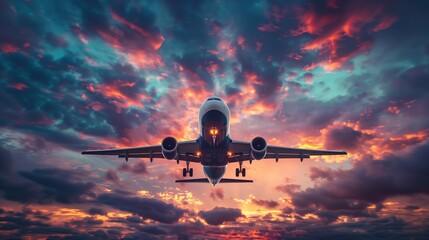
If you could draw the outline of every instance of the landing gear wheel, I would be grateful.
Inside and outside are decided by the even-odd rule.
[[[247,169],[243,168],[241,174],[242,172],[242,177],[245,177],[246,175],[246,170]]]
[[[186,168],[183,168],[183,177],[186,177],[187,173]]]
[[[236,177],[239,177],[240,172],[238,168],[236,168]]]
[[[193,168],[190,168],[189,175],[191,177],[193,177]]]

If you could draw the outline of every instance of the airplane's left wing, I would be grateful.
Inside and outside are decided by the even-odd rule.
[[[128,158],[150,158],[151,160],[154,158],[164,158],[161,145],[151,145],[153,146],[148,146],[129,148],[108,149],[100,150],[87,150],[82,152],[83,155],[116,155],[120,158],[124,158],[128,161]],[[183,141],[177,143],[177,147],[178,157],[176,160],[180,160],[194,162],[200,162],[199,157],[195,156],[194,152],[198,151],[198,143],[195,141]]]
[[[268,145],[266,153],[264,159],[270,159],[293,158],[303,159],[306,158],[310,158],[310,156],[331,155],[347,155],[346,151],[336,150],[321,150],[311,149],[295,148],[276,146],[272,146]],[[250,142],[240,141],[235,141],[233,140],[230,144],[230,150],[234,153],[229,162],[236,162],[241,161],[252,160],[251,153],[251,149]]]

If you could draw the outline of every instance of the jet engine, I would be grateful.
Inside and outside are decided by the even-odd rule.
[[[255,137],[251,142],[251,154],[252,158],[256,160],[260,160],[264,158],[266,154],[267,150],[267,144],[264,138],[260,137]]]
[[[178,143],[176,139],[173,137],[167,137],[165,138],[164,138],[161,144],[162,152],[163,155],[165,159],[172,160],[176,158],[178,153],[177,150]]]

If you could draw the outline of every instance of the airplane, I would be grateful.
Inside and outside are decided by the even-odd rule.
[[[222,178],[226,172],[226,168],[229,163],[238,163],[239,167],[236,170],[236,177],[246,177],[246,170],[243,166],[243,162],[247,161],[251,164],[253,160],[274,159],[277,163],[279,159],[285,159],[296,158],[302,160],[314,155],[346,155],[346,151],[334,150],[321,150],[294,148],[268,145],[265,139],[259,136],[253,138],[250,142],[234,140],[230,135],[230,111],[225,102],[218,97],[208,97],[199,109],[199,119],[198,126],[199,134],[197,139],[188,141],[177,141],[174,137],[170,136],[165,137],[159,145],[115,149],[99,150],[91,150],[83,151],[82,154],[99,155],[115,155],[128,161],[129,158],[149,158],[151,163],[156,158],[171,160],[176,160],[177,164],[181,161],[186,162],[186,168],[183,168],[183,177],[193,177],[193,168],[190,168],[190,163],[201,163],[206,178],[175,180],[179,183],[210,183],[214,186],[219,183],[250,183],[254,180],[242,179],[234,179]]]

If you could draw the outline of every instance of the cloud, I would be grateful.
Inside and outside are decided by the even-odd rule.
[[[211,189],[210,196],[213,200],[220,199],[218,200],[223,200],[224,198],[224,190],[221,188],[214,188],[216,189]]]
[[[364,159],[355,163],[352,169],[348,170],[323,170],[312,168],[311,179],[317,179],[321,178],[326,180],[317,186],[298,192],[292,193],[292,201],[297,210],[305,212],[310,211],[322,217],[332,220],[336,220],[339,215],[375,217],[375,212],[379,210],[383,205],[384,201],[392,197],[420,194],[429,194],[429,189],[425,183],[428,179],[424,169],[429,168],[428,163],[425,159],[429,157],[428,143],[423,143],[407,152],[396,155],[388,155],[383,160]],[[379,206],[371,212],[368,208],[372,204]]]
[[[300,23],[300,28],[290,31],[290,36],[299,36],[306,33],[314,36],[310,41],[304,44],[303,51],[311,51],[318,50],[321,57],[311,65],[307,66],[307,69],[312,69],[315,65],[320,65],[329,71],[338,69],[344,66],[347,62],[358,54],[368,50],[373,44],[372,34],[378,31],[387,29],[396,21],[396,17],[388,15],[384,10],[384,6],[378,2],[374,2],[369,5],[364,6],[355,1],[341,2],[335,9],[327,5],[322,6],[322,2],[316,3],[312,3],[302,7],[296,7],[296,13]],[[374,24],[378,24],[376,26],[371,28]]]
[[[77,220],[73,220],[68,223],[69,224],[79,228],[82,227],[86,228],[90,228],[97,225],[102,225],[104,221],[90,217],[87,217],[82,219]]]
[[[421,31],[428,26],[427,2],[406,3],[399,1],[362,3],[358,1],[263,1],[252,4],[229,1],[164,1],[122,3],[97,1],[53,2],[49,5],[35,1],[0,2],[0,142],[0,177],[1,227],[13,229],[1,231],[0,238],[103,239],[208,238],[246,238],[355,239],[384,237],[427,239],[426,222],[421,213],[426,210],[427,190],[423,184],[428,181],[422,171],[428,167],[421,159],[427,157],[410,146],[426,146],[428,135],[428,31]],[[242,140],[260,132],[270,143],[295,147],[348,149],[352,161],[334,165],[322,160],[306,174],[315,184],[310,187],[297,179],[262,191],[259,199],[253,199],[250,206],[284,210],[262,216],[264,210],[241,221],[239,225],[225,223],[238,221],[245,209],[228,208],[234,203],[225,194],[242,199],[255,189],[242,189],[235,193],[219,188],[199,192],[205,186],[177,186],[165,181],[136,184],[130,180],[143,173],[148,179],[157,179],[143,161],[133,161],[117,168],[110,162],[85,161],[79,170],[66,170],[79,162],[81,150],[158,144],[168,134],[188,141],[197,137],[197,114],[201,101],[212,95],[218,95],[228,102],[232,115],[231,135]],[[131,183],[97,196],[104,190],[106,178],[118,183],[120,170],[123,182]],[[40,212],[18,209],[27,204],[36,204]],[[209,210],[212,199],[222,201],[223,207]],[[134,197],[146,190],[153,199]],[[277,194],[287,195],[282,201],[270,199]],[[168,165],[160,164],[156,170],[168,172]],[[175,207],[164,201],[182,203]],[[59,212],[72,212],[53,218]],[[116,211],[125,211],[125,217]]]
[[[330,129],[325,136],[325,140],[324,145],[327,149],[337,149],[354,150],[359,146],[361,145],[361,140],[364,136],[362,132],[354,130],[354,129],[346,126],[342,126],[344,127]]]
[[[51,220],[50,215],[32,209],[28,207],[24,207],[21,211],[0,211],[0,221],[3,223],[0,227],[0,237],[8,239],[19,238],[30,235],[44,234],[47,236],[53,234],[75,234],[78,232],[73,229],[66,227],[60,227],[51,225],[50,220]]]
[[[294,193],[300,190],[300,185],[296,184],[287,184],[283,185],[277,186],[276,187],[275,189],[281,192],[283,192],[289,194],[289,195]]]
[[[93,207],[89,209],[88,212],[91,215],[106,215],[107,213],[106,211],[100,208],[97,208]]]
[[[127,171],[137,175],[142,174],[147,174],[148,172],[146,164],[143,160],[137,160],[137,162],[133,164],[129,163],[125,163],[118,167],[118,170],[121,171]]]
[[[132,213],[137,214],[147,219],[151,219],[163,223],[174,223],[178,221],[184,214],[184,210],[176,207],[174,205],[165,203],[162,201],[155,199],[132,197],[124,196],[116,194],[100,194],[97,198],[98,202],[105,204],[122,211],[126,211]]]
[[[11,172],[13,163],[13,157],[10,151],[2,146],[0,146],[0,174],[7,174]]]
[[[225,223],[226,222],[234,222],[238,219],[236,218],[244,217],[244,215],[242,214],[240,209],[234,208],[216,207],[211,210],[207,211],[201,211],[197,214],[201,217],[209,224],[212,225],[220,225]]]
[[[95,184],[91,182],[81,183],[76,178],[77,174],[82,174],[82,172],[77,173],[72,171],[52,168],[47,169],[36,169],[29,172],[27,171],[20,171],[19,176],[15,176],[11,178],[0,178],[0,191],[2,191],[5,199],[6,199],[23,203],[32,203],[49,204],[53,202],[68,204],[85,202],[89,198],[94,197],[93,191],[95,187]]]
[[[260,206],[271,209],[275,208],[279,206],[279,203],[273,200],[254,199],[253,197],[252,202],[252,203],[257,205]]]
[[[108,169],[106,172],[105,176],[106,180],[112,181],[116,183],[117,185],[120,181],[120,180],[116,172],[117,171],[111,170],[113,169]]]

